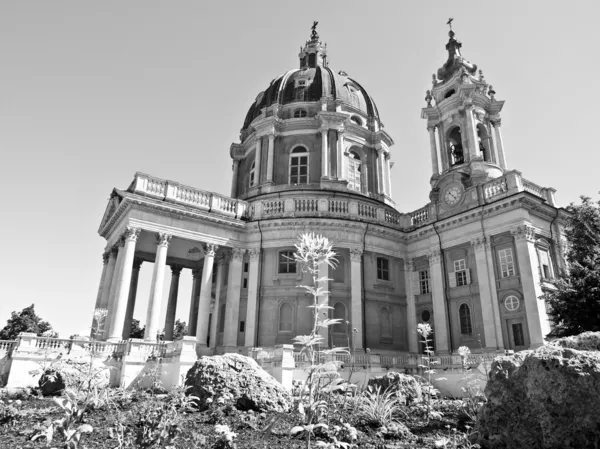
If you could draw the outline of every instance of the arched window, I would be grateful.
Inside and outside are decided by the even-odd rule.
[[[250,172],[249,175],[249,187],[253,187],[256,183],[255,175],[256,171],[255,169],[256,167],[256,162],[254,161],[251,166]]]
[[[293,314],[292,307],[289,303],[285,302],[280,305],[279,314],[279,332],[292,332],[292,322]]]
[[[493,160],[490,143],[490,139],[489,134],[486,128],[482,123],[477,123],[477,132],[478,142],[480,153],[483,158],[485,162],[493,162]]]
[[[346,315],[346,308],[344,304],[338,301],[334,306],[333,311],[333,318],[342,320],[338,323],[333,325],[333,332],[340,333],[344,333],[345,329],[346,329],[346,325],[345,321],[347,320]]]
[[[466,335],[472,335],[472,326],[470,309],[467,304],[463,303],[459,308],[460,328],[461,334]]]
[[[348,188],[355,191],[362,192],[362,163],[360,158],[356,152],[350,152],[348,156]]]
[[[450,97],[455,94],[455,90],[453,89],[451,89],[445,93],[444,98],[445,99],[449,98]]]
[[[350,120],[354,123],[360,126],[362,126],[362,121],[359,116],[354,115],[350,117]]]
[[[451,131],[448,136],[448,143],[450,160],[452,161],[451,165],[456,165],[464,163],[464,157],[462,141],[461,131],[459,127],[454,127]]]
[[[218,332],[224,332],[225,322],[225,318],[226,304],[222,304],[220,307],[219,314],[219,321]]]
[[[307,184],[309,177],[308,167],[309,157],[308,150],[304,147],[300,146],[295,148],[292,152],[290,159],[290,184]]]
[[[303,109],[298,109],[294,111],[293,116],[295,118],[299,118],[306,117],[307,115],[307,111]]]

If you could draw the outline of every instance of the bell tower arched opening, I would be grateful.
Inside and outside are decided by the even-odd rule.
[[[464,147],[463,149],[461,130],[459,126],[456,126],[449,131],[448,136],[448,158],[451,166],[459,165],[464,163]]]
[[[482,123],[477,123],[477,133],[478,145],[480,154],[486,162],[490,162],[494,163],[494,161],[491,143],[491,139],[487,129]]]

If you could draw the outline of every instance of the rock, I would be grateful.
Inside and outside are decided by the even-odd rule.
[[[51,369],[47,369],[40,377],[38,383],[40,391],[43,396],[56,396],[61,394],[65,388],[65,382],[63,378],[62,374],[57,371]]]
[[[476,427],[482,447],[497,448],[583,448],[594,447],[600,439],[600,352],[587,350],[598,347],[600,333],[588,333],[579,336],[560,339],[532,351],[522,351],[511,357],[499,357],[493,362],[485,391],[488,400],[480,410]]]
[[[399,391],[402,396],[406,398],[407,404],[411,402],[420,401],[422,397],[422,392],[421,387],[417,380],[412,376],[395,372],[389,372],[384,375],[371,378],[368,382],[368,386],[372,386],[374,388],[380,387],[382,392],[390,387],[394,391]]]
[[[226,354],[222,356],[203,356],[188,371],[185,382],[187,389],[186,394],[195,396],[199,398],[199,408],[204,411],[211,404],[215,405],[232,404],[240,410],[252,410],[260,412],[267,412],[271,411],[286,412],[290,410],[292,402],[290,393],[270,375],[266,372],[251,358],[238,354]]]

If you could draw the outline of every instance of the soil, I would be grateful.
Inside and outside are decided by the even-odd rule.
[[[170,443],[145,446],[133,444],[127,447],[186,448],[224,448],[228,447],[217,442],[218,436],[215,432],[215,424],[226,424],[236,435],[234,440],[236,449],[251,448],[287,449],[307,447],[303,436],[291,437],[289,430],[302,421],[296,413],[273,413],[241,412],[230,406],[207,411],[179,413],[180,418],[176,439]],[[16,449],[54,447],[64,447],[64,439],[58,435],[48,447],[43,437],[31,442],[33,437],[47,428],[49,423],[64,416],[63,410],[51,399],[31,396],[19,402],[4,400],[5,404],[14,406],[18,411],[18,415],[12,419],[2,415],[0,407],[0,449]],[[433,421],[426,426],[422,420],[407,418],[405,423],[412,433],[410,437],[401,439],[387,438],[377,429],[357,427],[359,440],[351,447],[380,449],[387,448],[424,448],[445,447],[439,441],[467,431],[474,424],[465,420],[459,413],[453,414],[452,410],[458,410],[452,402],[441,407],[446,410],[442,419]],[[116,423],[123,424],[133,440],[136,426],[147,409],[149,399],[135,399],[117,407],[103,408],[86,412],[82,422],[93,426],[93,433],[83,434],[78,448],[119,448],[119,443],[115,433]],[[269,431],[264,431],[273,420],[276,420]],[[326,436],[317,434],[317,439],[328,440]],[[460,445],[455,446],[449,444],[448,447],[473,447]]]

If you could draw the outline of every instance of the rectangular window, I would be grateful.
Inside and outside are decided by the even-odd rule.
[[[243,280],[243,287],[241,288],[246,289],[248,288],[248,280],[249,279],[245,278]]]
[[[296,262],[294,258],[294,251],[281,251],[279,254],[279,263],[278,274],[287,274],[296,273]]]
[[[509,277],[515,275],[515,269],[514,260],[513,256],[512,249],[508,248],[509,249],[501,249],[498,253],[500,264],[501,277]]]
[[[239,324],[239,332],[245,332],[245,321],[240,321]]]
[[[213,267],[212,275],[212,279],[211,281],[213,284],[216,283],[217,277],[217,265],[216,263]]]
[[[244,266],[243,271],[244,273],[248,273],[249,269],[249,262],[244,262]]]
[[[523,328],[521,323],[514,323],[516,324],[512,324],[512,329],[513,333],[514,345],[517,347],[526,345],[525,344],[524,337]]]
[[[389,260],[385,258],[378,257],[377,260],[377,279],[382,280],[389,281]]]
[[[459,286],[469,285],[468,273],[466,267],[466,263],[465,259],[462,259],[454,261],[454,274],[457,288]]]
[[[308,184],[308,155],[302,156],[295,156],[291,157],[290,166],[290,184]]]
[[[540,262],[542,273],[543,278],[548,279],[552,278],[552,273],[550,267],[550,260],[548,251],[541,249],[538,250],[539,254]]]
[[[429,270],[423,270],[419,271],[419,278],[420,294],[426,294],[430,293],[429,278]]]

